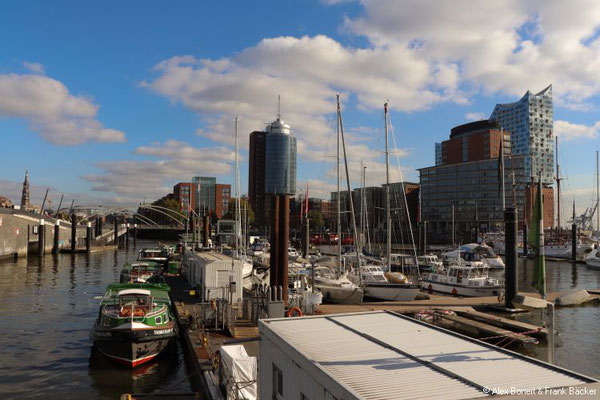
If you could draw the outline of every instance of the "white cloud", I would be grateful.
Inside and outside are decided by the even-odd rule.
[[[477,121],[486,119],[486,117],[484,113],[480,112],[471,112],[466,114],[465,115],[465,119],[468,121]]]
[[[590,126],[587,125],[571,123],[567,121],[560,120],[556,120],[554,123],[554,130],[556,135],[562,140],[571,141],[569,140],[590,139],[597,139],[599,135],[600,125],[600,121],[597,122]]]
[[[71,95],[63,83],[51,78],[41,75],[33,75],[5,74],[0,76],[0,117],[19,118],[28,122],[30,129],[40,134],[43,139],[57,145],[75,145],[90,141],[97,142],[125,142],[125,136],[123,132],[117,130],[105,128],[96,118],[98,107],[90,99],[80,96]]]
[[[36,62],[32,62],[24,61],[23,66],[29,71],[36,74],[44,75],[45,73],[45,67],[41,64]]]
[[[542,1],[494,0],[475,2],[468,0],[443,1],[429,0],[362,0],[365,15],[346,19],[345,26],[349,32],[365,36],[374,47],[405,46],[412,48],[422,61],[437,67],[439,85],[451,87],[465,86],[475,91],[480,86],[487,93],[501,92],[520,97],[527,89],[538,90],[553,82],[557,105],[578,109],[590,109],[589,99],[600,92],[600,44],[597,33],[600,23],[600,3],[592,0],[569,1]]]
[[[163,143],[154,142],[147,146],[141,146],[135,149],[133,153],[153,158],[149,160],[124,160],[98,163],[97,167],[101,169],[103,173],[86,175],[84,179],[93,183],[92,191],[112,193],[133,201],[141,201],[145,196],[148,200],[159,198],[172,191],[172,186],[179,182],[189,182],[192,177],[200,175],[217,176],[230,175],[232,170],[231,165],[234,161],[234,152],[229,148],[224,147],[198,148],[181,141],[169,140]]]

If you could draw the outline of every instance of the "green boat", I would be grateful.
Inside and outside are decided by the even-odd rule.
[[[152,282],[152,280],[157,278],[161,273],[162,266],[159,262],[151,261],[139,261],[141,262],[126,263],[120,273],[120,283],[145,283]]]
[[[152,360],[162,352],[177,334],[177,325],[173,315],[172,306],[168,293],[170,286],[163,284],[134,283],[130,284],[112,284],[108,286],[100,304],[100,308],[97,320],[89,335],[101,353],[114,361],[132,368]]]

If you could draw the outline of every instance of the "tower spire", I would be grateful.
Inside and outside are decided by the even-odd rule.
[[[278,98],[278,108],[277,119],[280,120],[281,120],[281,97],[279,93]]]
[[[29,183],[28,170],[26,170],[25,178],[23,184],[21,202],[21,207],[22,209],[26,209],[30,208],[30,202]]]

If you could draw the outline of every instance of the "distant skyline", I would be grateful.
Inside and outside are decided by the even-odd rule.
[[[29,168],[32,203],[40,202],[47,186],[53,202],[74,196],[79,203],[132,204],[157,199],[170,192],[175,184],[199,176],[215,176],[219,182],[233,183],[233,140],[235,115],[239,117],[242,193],[247,193],[248,134],[263,128],[277,117],[277,97],[280,93],[282,119],[290,124],[298,142],[297,191],[304,192],[307,180],[311,196],[326,197],[335,186],[335,94],[341,93],[352,180],[358,185],[361,160],[367,165],[367,185],[381,185],[383,173],[383,103],[389,99],[400,170],[393,156],[392,180],[419,181],[416,169],[434,165],[434,143],[447,139],[452,126],[489,117],[496,103],[516,102],[528,89],[535,93],[552,84],[554,93],[554,131],[559,137],[559,159],[564,176],[562,204],[571,204],[574,198],[579,211],[590,205],[595,195],[595,152],[599,149],[600,65],[600,3],[596,1],[498,1],[287,0],[259,2],[211,2],[107,1],[95,3],[28,1],[1,5],[0,34],[5,39],[0,54],[0,130],[3,140],[0,193],[19,204],[24,171]]]

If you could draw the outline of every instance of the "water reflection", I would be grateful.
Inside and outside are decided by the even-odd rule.
[[[90,352],[93,344],[88,334],[98,314],[98,300],[93,297],[103,295],[106,285],[118,281],[119,272],[124,262],[134,259],[137,251],[131,245],[128,252],[124,249],[91,254],[67,254],[36,256],[0,262],[0,331],[2,335],[2,345],[0,349],[0,398],[5,399],[41,398],[46,399],[79,399],[118,398],[121,393],[135,391],[146,393],[154,391],[189,391],[190,388],[178,341],[168,353],[145,369],[132,371],[97,364]],[[137,241],[140,247],[155,246],[154,242]]]

